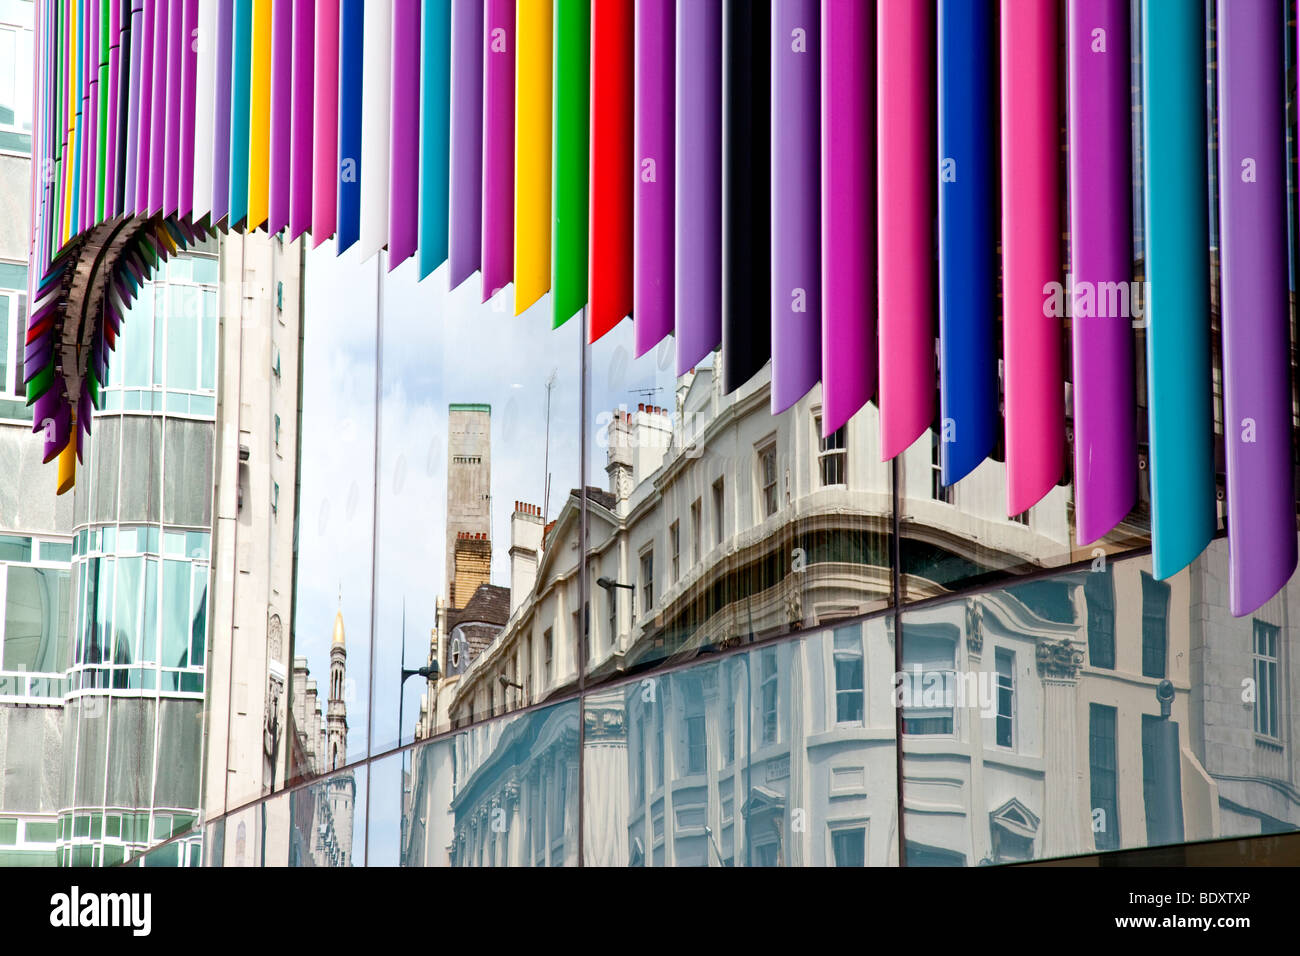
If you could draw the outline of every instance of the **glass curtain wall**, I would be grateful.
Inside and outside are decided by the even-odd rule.
[[[104,392],[104,408],[96,414],[87,463],[75,490],[66,650],[63,720],[63,785],[58,818],[58,859],[63,865],[111,865],[186,832],[167,852],[188,855],[201,839],[193,829],[200,812],[216,398],[217,314],[217,264],[215,242],[197,255],[171,258],[124,316],[121,341]]]

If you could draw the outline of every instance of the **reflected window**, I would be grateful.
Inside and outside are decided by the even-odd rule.
[[[735,759],[736,731],[737,724],[736,715],[736,698],[738,682],[735,664],[727,669],[727,695],[724,702],[726,715],[727,743],[725,755],[726,761],[725,766],[731,766]]]
[[[847,425],[841,427],[827,437],[822,437],[823,419],[817,415],[814,421],[815,431],[819,441],[819,452],[818,457],[820,484],[823,487],[847,484]]]
[[[725,535],[725,510],[724,479],[720,478],[712,485],[714,524],[714,539],[715,545],[721,545]]]
[[[1256,696],[1254,724],[1256,733],[1273,738],[1280,738],[1278,690],[1279,659],[1278,644],[1280,630],[1277,626],[1255,619],[1253,623],[1253,665],[1256,688]]]
[[[532,703],[532,674],[534,666],[533,649],[533,636],[531,632],[526,636],[525,653],[523,661],[522,680],[525,706]]]
[[[706,771],[707,759],[707,749],[703,690],[698,681],[687,683],[686,698],[686,769],[688,774],[702,774]]]
[[[702,504],[699,498],[690,507],[691,541],[691,559],[693,564],[697,564],[701,561],[702,547]]]
[[[834,867],[866,867],[866,831],[865,827],[835,828],[831,835]]]
[[[1118,849],[1119,845],[1118,801],[1117,796],[1116,707],[1090,703],[1089,728],[1089,750],[1091,817],[1096,850]]]
[[[20,347],[21,327],[24,323],[21,306],[23,297],[16,292],[0,290],[0,397],[23,397],[25,393],[21,379],[23,375],[21,360],[23,353]]]
[[[1000,747],[1010,748],[1014,746],[1015,697],[1014,663],[1014,654],[1006,650],[998,649],[996,655],[997,708],[996,723],[996,744]]]
[[[905,858],[909,867],[962,867],[966,865],[966,857],[961,853],[944,848],[905,841]]]
[[[762,742],[766,744],[776,742],[778,735],[778,683],[777,652],[775,648],[762,651],[760,656],[761,666],[760,698],[762,710],[761,714]]]
[[[653,787],[657,789],[662,787],[664,779],[665,746],[664,741],[665,733],[666,709],[661,698],[657,703],[656,712],[656,738],[653,765]]]
[[[1166,677],[1168,632],[1168,611],[1170,596],[1170,587],[1167,583],[1155,580],[1150,573],[1142,571],[1142,674],[1147,677],[1162,678]]]
[[[606,598],[607,606],[609,631],[608,629],[610,647],[613,648],[617,644],[618,630],[617,621],[618,589],[609,587],[606,591]]]
[[[583,661],[589,664],[591,660],[590,631],[590,603],[585,601],[581,617],[578,612],[574,612],[574,622],[575,634],[581,634]]]
[[[1084,579],[1084,593],[1087,611],[1089,659],[1090,665],[1097,668],[1115,669],[1115,611],[1113,578],[1110,565],[1106,564],[1103,569],[1090,572]]]
[[[902,675],[901,702],[903,709],[903,733],[910,735],[953,735],[955,726],[956,638],[945,634],[919,632],[909,628],[904,638],[904,671]]]
[[[0,635],[3,639],[3,669],[8,671],[61,672],[65,666],[68,612],[70,591],[70,575],[68,571],[45,568],[9,566],[5,583]]]
[[[643,613],[648,614],[654,604],[654,560],[653,547],[642,553],[640,560],[642,599]]]
[[[680,579],[680,531],[679,522],[675,521],[669,525],[669,540],[672,576],[670,580],[674,583]]]
[[[634,804],[639,805],[644,802],[645,769],[644,765],[645,729],[645,710],[636,710],[629,728],[629,772]]]
[[[33,105],[33,79],[35,75],[33,35],[30,28],[31,14],[19,6],[5,10],[4,19],[20,18],[23,23],[0,26],[0,150],[28,153],[31,149],[32,109]]]
[[[835,630],[833,648],[836,701],[836,723],[861,723],[864,715],[864,675],[861,627],[856,625]]]
[[[761,509],[759,519],[763,520],[775,514],[778,505],[777,492],[777,477],[776,446],[774,441],[759,448],[757,460],[757,481],[759,489],[759,501]]]

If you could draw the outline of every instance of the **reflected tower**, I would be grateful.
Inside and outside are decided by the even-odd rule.
[[[346,640],[341,605],[335,617],[330,654],[330,693],[327,712],[327,751],[328,768],[331,772],[347,764],[346,663]],[[355,796],[355,779],[352,773],[342,773],[327,779],[325,797],[333,827],[334,847],[337,855],[333,865],[351,866],[353,819]]]
[[[341,606],[335,617],[330,653],[330,690],[327,713],[327,769],[333,771],[347,763],[347,719],[345,693],[346,683],[346,638]]]
[[[449,405],[446,527],[445,586],[443,591],[451,608],[464,608],[480,583],[487,583],[490,568],[482,565],[482,546],[472,548],[458,547],[458,542],[473,541],[485,543],[490,563],[491,518],[490,511],[491,470],[491,407],[487,404],[454,404]]]

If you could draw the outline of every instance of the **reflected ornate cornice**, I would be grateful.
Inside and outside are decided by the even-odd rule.
[[[588,703],[584,711],[584,738],[587,743],[614,742],[626,742],[626,717],[624,708],[621,704],[605,706]]]
[[[1082,649],[1069,639],[1057,641],[1045,639],[1037,643],[1036,656],[1039,674],[1043,677],[1070,680],[1076,679],[1082,666],[1084,657]]]
[[[971,653],[977,655],[982,654],[983,642],[983,609],[980,598],[976,597],[966,599],[965,616],[967,648]]]

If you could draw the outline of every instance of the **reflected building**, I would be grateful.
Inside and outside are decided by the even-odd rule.
[[[486,582],[490,576],[491,544],[491,410],[488,404],[452,403],[448,412],[448,460],[447,475],[445,585],[443,592],[449,609],[464,608],[479,585]]]
[[[305,658],[296,658],[295,663],[290,730],[293,749],[290,764],[290,786],[322,776],[322,781],[298,788],[268,816],[273,820],[287,809],[290,815],[288,857],[275,860],[271,865],[318,866],[351,866],[356,792],[356,779],[350,771],[338,772],[346,762],[348,730],[346,692],[346,636],[341,608],[337,613],[331,638],[329,692],[323,719],[315,681],[310,679]]]
[[[537,548],[525,532],[537,509],[515,503],[509,619],[442,691],[453,740],[492,740],[512,719],[474,722],[575,691],[579,659],[588,661],[584,699],[584,861],[609,865],[898,865],[986,865],[1300,828],[1285,702],[1295,694],[1281,662],[1289,658],[1288,590],[1247,621],[1232,619],[1226,607],[1226,542],[1218,541],[1188,570],[1164,582],[1153,579],[1149,557],[1121,558],[1122,549],[1145,534],[1144,506],[1095,550],[1074,548],[1069,487],[1058,488],[1027,514],[1008,519],[1001,513],[1004,465],[990,460],[954,489],[939,483],[937,448],[923,441],[905,453],[898,472],[902,596],[928,603],[890,615],[891,474],[874,453],[875,411],[869,407],[832,438],[821,438],[817,390],[784,416],[770,417],[765,380],[723,398],[704,368],[683,380],[676,416],[650,405],[604,418],[609,488],[573,492]],[[481,821],[510,802],[491,787],[462,791],[453,757],[414,766],[409,814],[430,847],[450,840],[449,863],[502,862],[519,831],[482,829]],[[588,604],[579,610],[578,515],[585,503],[590,529]],[[629,681],[619,674],[664,662],[690,666]],[[895,752],[902,743],[903,820],[898,820]],[[1001,580],[1001,589],[970,589],[984,580]],[[771,639],[760,648],[727,653],[733,647]],[[896,673],[895,641],[902,639],[901,672]]]
[[[491,585],[492,540],[491,525],[491,406],[483,403],[450,403],[448,413],[445,531],[445,583],[437,602],[437,619],[431,635],[428,664],[438,664],[441,682],[427,681],[415,730],[416,737],[430,736],[439,723],[438,704],[482,651],[494,641],[506,619],[505,609],[510,604],[509,589]]]
[[[406,806],[405,840],[401,850],[401,863],[406,866],[572,866],[578,863],[578,704],[574,701],[536,709],[479,725],[415,748],[412,755],[412,798]]]
[[[696,655],[881,610],[891,599],[892,485],[890,464],[879,460],[876,410],[870,405],[830,437],[821,437],[820,387],[780,417],[770,415],[770,376],[766,371],[730,395],[724,395],[711,367],[702,367],[680,379],[677,412],[642,404],[634,411],[619,409],[600,416],[597,443],[606,449],[608,488],[585,490],[590,542],[585,603],[570,559],[578,550],[579,493],[572,492],[538,548],[522,530],[537,509],[519,502],[512,520],[512,544],[511,616],[495,642],[453,683],[438,688],[453,727],[496,711],[500,688],[518,691],[501,703],[507,708],[539,701],[576,683],[580,639],[590,681],[665,661],[687,661]],[[912,471],[922,467],[926,481],[903,509],[945,530],[922,534],[913,519],[907,532],[916,562],[904,583],[920,597],[944,593],[953,568],[1035,568],[1069,560],[1068,488],[1057,489],[1020,521],[999,516],[1004,465],[991,461],[969,479],[969,499],[959,510],[947,501],[949,491],[934,484],[928,443],[906,452],[901,481],[910,493]]]
[[[869,674],[892,671],[892,645],[879,619],[807,635],[590,695],[585,702],[586,799],[596,811],[587,815],[585,857],[589,865],[676,866],[857,866],[897,864],[897,804],[894,786],[894,713],[887,685],[867,680]]]

